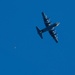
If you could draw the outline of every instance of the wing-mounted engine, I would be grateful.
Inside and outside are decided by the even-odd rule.
[[[50,30],[49,32],[50,34],[54,39],[58,44],[58,39],[57,34],[54,28],[53,30]]]

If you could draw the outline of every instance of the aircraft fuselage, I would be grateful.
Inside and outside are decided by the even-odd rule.
[[[43,32],[49,31],[53,29],[53,27],[55,27],[59,25],[59,23],[55,23],[41,30]]]

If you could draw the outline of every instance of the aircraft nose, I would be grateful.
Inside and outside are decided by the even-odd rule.
[[[57,26],[61,23],[59,22],[55,23],[57,24]]]

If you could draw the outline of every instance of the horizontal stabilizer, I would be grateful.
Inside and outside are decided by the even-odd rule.
[[[42,39],[43,39],[42,35],[42,31],[36,26],[37,33],[38,33],[41,38]]]

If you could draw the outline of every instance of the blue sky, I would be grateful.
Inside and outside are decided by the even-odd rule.
[[[75,1],[73,0],[61,0],[63,1],[57,0],[38,0],[34,1],[28,0],[27,1],[23,0],[0,0],[0,75],[75,75]],[[56,29],[59,39],[59,43],[57,44],[47,32],[43,34],[44,39],[43,40],[37,35],[36,28],[34,27],[38,26],[41,29],[45,27],[45,25],[44,25],[41,13],[43,10],[54,24],[54,22],[60,22],[60,24]]]

